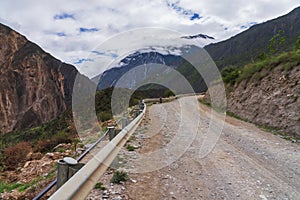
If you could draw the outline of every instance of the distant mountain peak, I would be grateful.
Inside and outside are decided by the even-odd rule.
[[[180,38],[187,39],[194,39],[198,38],[207,39],[213,39],[213,40],[216,38],[203,34],[198,34],[196,35],[183,36]]]

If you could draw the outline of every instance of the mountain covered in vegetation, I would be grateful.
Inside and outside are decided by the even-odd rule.
[[[260,59],[268,54],[272,54],[290,50],[292,49],[297,39],[300,34],[300,6],[288,14],[266,22],[252,26],[247,30],[227,40],[213,44],[205,46],[205,50],[207,50],[210,55],[220,69],[224,68],[223,67],[232,65],[234,66],[241,67],[246,64]]]

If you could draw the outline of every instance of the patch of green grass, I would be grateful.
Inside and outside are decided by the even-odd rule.
[[[24,192],[27,189],[33,186],[37,183],[42,180],[42,177],[39,177],[35,179],[29,183],[24,184],[22,183],[9,183],[3,182],[5,181],[0,182],[0,193],[8,192],[12,192],[11,191],[16,189],[20,192]]]
[[[135,147],[129,144],[128,144],[126,148],[127,148],[128,151],[134,151],[135,149]]]
[[[260,80],[267,76],[271,70],[272,70],[276,67],[280,66],[281,70],[287,72],[288,72],[298,65],[300,65],[300,50],[295,50],[288,52],[284,52],[278,55],[267,57],[263,59],[261,59],[253,63],[246,65],[242,68],[237,68],[233,66],[229,66],[224,68],[221,72],[222,78],[225,83],[228,83],[232,85],[236,83],[240,83],[243,80],[248,80],[252,78],[253,76],[256,80]]]
[[[126,172],[122,171],[115,171],[114,175],[113,176],[110,181],[112,183],[117,183],[124,182],[128,180],[128,174]]]
[[[11,191],[18,188],[24,184],[18,183],[11,183],[1,182],[0,185],[0,193],[8,192],[12,192]]]
[[[284,139],[297,143],[300,143],[300,137],[298,135],[294,134],[290,134],[282,132],[279,128],[267,126],[265,125],[256,125],[260,128],[268,132],[270,132],[274,134],[275,135],[277,135]]]
[[[199,102],[205,105],[210,106],[212,105],[210,104],[212,103],[208,102],[202,98],[198,99]]]
[[[72,114],[71,110],[67,110],[62,114],[58,117],[40,126],[33,128],[20,131],[15,131],[3,134],[4,133],[0,134],[0,144],[4,144],[0,146],[0,151],[10,146],[13,146],[21,142],[30,142],[33,147],[39,147],[38,142],[43,141],[51,140],[53,147],[60,143],[64,143],[71,142],[72,139],[76,138],[76,130],[72,128]]]
[[[106,190],[106,188],[103,184],[102,182],[98,182],[94,187],[96,189],[102,190]]]
[[[203,99],[198,99],[199,102],[205,105],[210,107],[214,110],[219,113],[224,113],[225,111],[225,109],[211,104],[211,103],[206,101]]]
[[[53,172],[48,173],[46,177],[44,178],[48,179],[51,179],[55,177],[56,175],[55,171],[51,171]]]
[[[226,114],[227,115],[231,117],[235,118],[242,121],[248,121],[244,119],[234,113],[233,113],[229,111],[227,111]]]

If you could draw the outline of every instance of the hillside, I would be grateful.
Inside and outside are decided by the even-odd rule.
[[[15,31],[0,23],[0,42],[1,46],[0,51],[0,81],[1,85],[0,90],[0,133],[4,133],[15,130],[21,130],[25,128],[34,127],[46,122],[58,116],[64,111],[71,106],[71,97],[73,84],[78,72],[74,66],[62,62],[45,52],[37,45],[29,41],[23,36]]]
[[[226,83],[227,103],[227,110],[229,114],[261,126],[273,131],[278,131],[286,135],[298,138],[300,137],[300,92],[300,86],[299,82],[300,78],[300,49],[280,54],[276,56],[270,57],[265,60],[246,65],[241,69],[225,68],[222,73],[224,82]],[[208,91],[213,92],[217,92],[213,87]],[[205,99],[209,102],[209,95],[207,95]]]
[[[268,46],[272,37],[279,33],[283,30],[282,36],[284,36],[285,40],[284,42],[278,50],[278,52],[286,50],[291,50],[295,41],[300,34],[300,6],[288,14],[266,22],[261,24],[254,25],[250,29],[243,32],[227,40],[218,43],[207,45],[205,48],[220,69],[226,66],[235,65],[241,67],[246,64],[251,62],[252,60],[256,60],[260,55],[266,52],[269,52]]]

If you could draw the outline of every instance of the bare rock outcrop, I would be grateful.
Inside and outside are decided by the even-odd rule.
[[[73,83],[78,72],[74,66],[66,64],[56,59],[49,54],[45,52],[37,45],[29,41],[23,36],[15,31],[4,25],[0,24],[0,122],[0,133],[10,132],[9,131],[32,127],[39,125],[59,115],[71,105],[71,98]]]
[[[278,129],[282,132],[293,136],[300,137],[300,66],[297,66],[288,71],[283,70],[282,66],[278,66],[269,72],[258,72],[252,76],[252,78],[248,80],[244,80],[234,86],[226,85],[227,101],[227,110],[237,116],[250,122],[260,125]],[[210,93],[219,93],[218,88],[212,86],[209,90]],[[204,98],[205,101],[210,102],[210,94],[207,92]],[[260,75],[257,73],[266,73],[266,76],[262,78],[256,78]]]
[[[249,81],[245,80],[235,87],[233,91],[228,94],[228,110],[243,118],[255,123],[258,124],[281,129],[283,132],[300,136],[300,66],[295,67],[290,71],[283,71],[280,65],[273,70],[267,76],[260,80],[256,80],[254,75]]]

